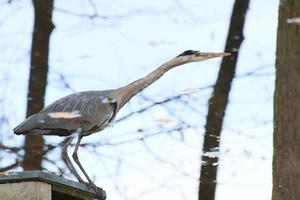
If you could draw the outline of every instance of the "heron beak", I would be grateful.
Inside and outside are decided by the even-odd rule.
[[[200,56],[206,59],[214,58],[219,57],[223,57],[231,55],[230,53],[201,53]]]

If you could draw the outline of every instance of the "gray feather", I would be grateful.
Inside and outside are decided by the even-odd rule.
[[[14,129],[15,134],[26,134],[30,133],[41,134],[45,134],[68,135],[74,132],[79,131],[85,134],[90,134],[98,131],[104,128],[112,119],[115,115],[115,108],[111,102],[107,101],[108,98],[112,98],[110,94],[110,90],[106,91],[90,91],[71,94],[56,101],[45,108],[38,113],[33,115],[28,118]],[[53,117],[51,114],[55,113],[76,113],[76,117],[68,118]]]

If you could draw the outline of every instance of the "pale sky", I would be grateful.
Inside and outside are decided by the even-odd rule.
[[[109,19],[88,19],[72,16],[61,11],[66,10],[76,13],[90,13],[95,12],[87,2],[58,0],[54,3],[58,11],[54,11],[53,20],[56,27],[51,36],[50,63],[46,100],[46,105],[63,96],[75,91],[94,90],[101,90],[119,87],[145,75],[156,67],[186,50],[191,49],[212,52],[223,52],[225,43],[234,0],[217,1],[193,0],[184,1],[176,0],[144,1],[96,1],[99,15],[109,16]],[[171,199],[176,200],[189,199],[197,199],[201,147],[208,99],[212,91],[208,89],[194,93],[192,98],[187,99],[194,110],[179,102],[172,102],[166,105],[167,109],[158,107],[119,123],[101,132],[85,138],[83,142],[117,142],[141,136],[137,129],[145,129],[149,134],[173,128],[179,123],[178,118],[182,118],[196,127],[184,130],[185,142],[178,142],[179,134],[174,133],[175,140],[166,134],[156,136],[147,140],[147,144],[135,143],[113,146],[99,146],[96,154],[85,149],[78,153],[88,173],[95,177],[96,183],[107,191],[109,199]],[[247,15],[244,32],[245,38],[240,51],[237,68],[237,78],[234,80],[222,133],[217,191],[217,200],[269,200],[271,196],[272,133],[274,74],[278,0],[251,0]],[[13,136],[12,128],[23,120],[25,116],[31,35],[33,22],[31,2],[27,0],[0,6],[0,46],[2,53],[0,60],[0,109],[8,118],[9,124],[0,125],[2,134],[0,139],[12,145],[22,144],[22,136]],[[154,101],[158,101],[178,94],[184,90],[208,86],[215,82],[221,59],[216,59],[207,62],[190,64],[174,69],[144,91],[143,95],[149,97]],[[121,117],[148,104],[139,96],[132,100],[119,114],[117,118]],[[62,139],[58,137],[46,137],[47,141],[56,144]],[[61,79],[61,74],[74,91],[65,88]],[[55,172],[56,168],[50,164],[44,163],[50,171]],[[160,124],[160,119],[170,119],[170,124]],[[254,70],[254,76],[243,77],[243,75]],[[55,158],[59,156],[58,152],[54,152],[51,157]],[[5,162],[11,162],[8,157]]]

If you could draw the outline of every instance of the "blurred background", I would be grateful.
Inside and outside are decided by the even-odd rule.
[[[0,172],[40,169],[71,179],[75,179],[68,170],[61,158],[61,147],[59,143],[65,139],[51,135],[43,138],[27,138],[14,135],[12,129],[26,118],[57,99],[74,92],[117,88],[145,75],[160,65],[188,49],[199,50],[205,52],[232,52],[231,58],[210,60],[205,62],[188,64],[170,71],[166,75],[133,98],[120,112],[111,127],[83,139],[79,156],[86,170],[93,178],[97,185],[105,189],[109,199],[137,199],[141,200],[156,199],[200,199],[263,200],[271,198],[272,184],[272,152],[274,76],[278,0],[230,0],[220,1],[191,0],[129,1],[121,0],[113,1],[101,0],[48,0],[44,4],[34,0],[0,0],[0,7],[0,168]],[[34,65],[41,66],[37,70]]]

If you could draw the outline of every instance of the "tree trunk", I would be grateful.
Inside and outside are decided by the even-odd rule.
[[[243,33],[244,22],[249,2],[249,0],[236,0],[233,8],[229,30],[226,43],[225,52],[229,52],[233,55],[229,57],[223,58],[217,80],[212,96],[209,101],[209,105],[205,128],[202,160],[198,197],[199,200],[211,200],[215,199],[216,181],[217,174],[218,156],[208,155],[212,152],[219,152],[219,144],[223,121],[227,104],[232,81],[234,77],[238,55],[239,48],[244,38]]]
[[[44,106],[44,100],[47,81],[48,67],[48,63],[49,45],[50,35],[54,27],[52,20],[53,0],[33,0],[34,11],[35,17],[34,27],[32,40],[31,55],[31,63],[29,83],[28,91],[27,106],[27,117],[40,111]],[[25,143],[24,147],[25,153],[23,162],[23,166],[24,170],[37,170],[41,169],[41,165],[43,156],[43,152],[44,140],[42,136],[30,135],[25,136]]]
[[[291,19],[300,17],[300,0],[282,0],[279,6],[279,12],[276,61],[276,77],[274,101],[274,141],[273,145],[274,149],[273,160],[273,189],[272,200],[298,200],[300,197],[300,116],[300,40],[300,25],[295,23],[287,23],[293,21]]]

